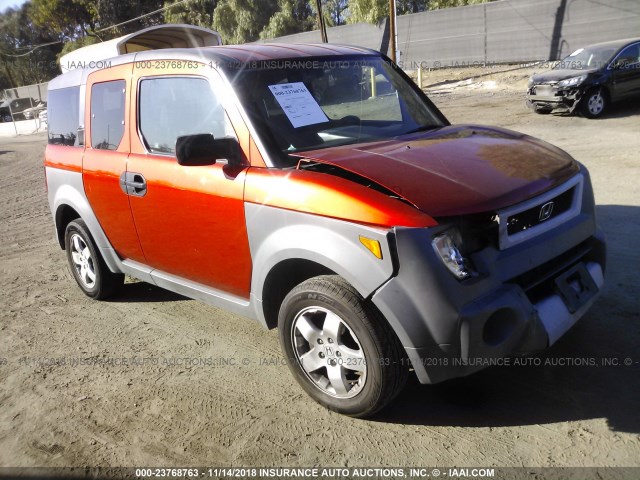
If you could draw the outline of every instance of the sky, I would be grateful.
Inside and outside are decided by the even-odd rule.
[[[7,8],[12,7],[16,7],[21,5],[27,1],[25,0],[0,0],[0,13],[4,12]]]

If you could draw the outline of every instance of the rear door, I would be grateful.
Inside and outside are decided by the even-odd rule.
[[[130,141],[127,125],[127,120],[130,108],[127,98],[130,91],[132,63],[94,72],[88,78],[86,89],[85,118],[86,136],[86,148],[83,160],[83,180],[86,196],[102,228],[114,249],[121,258],[135,260],[144,263],[145,259],[137,235],[130,207],[129,198],[122,189],[120,183],[120,175],[126,171]]]
[[[239,138],[247,152],[248,137],[242,122],[231,123],[221,88],[212,84],[210,67],[189,62],[156,62],[144,69],[144,62],[137,62],[141,66],[134,74],[135,88],[132,99],[137,109],[131,116],[135,132],[132,136],[132,152],[127,169],[127,175],[134,184],[144,184],[144,188],[137,192],[130,192],[131,208],[140,240],[148,265],[159,270],[245,298],[249,297],[251,262],[244,212],[244,180],[247,167],[232,167],[223,160],[209,166],[180,166],[175,155],[176,138],[183,135],[210,133],[216,138],[228,136]]]

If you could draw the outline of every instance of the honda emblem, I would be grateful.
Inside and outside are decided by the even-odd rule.
[[[551,215],[553,211],[554,206],[554,202],[550,201],[542,205],[539,212],[539,221],[542,222],[548,219]]]

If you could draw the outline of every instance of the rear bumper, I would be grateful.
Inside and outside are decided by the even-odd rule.
[[[435,383],[476,372],[508,356],[532,354],[550,346],[584,315],[599,295],[602,286],[606,261],[606,248],[603,234],[595,226],[591,185],[585,178],[581,212],[572,219],[553,229],[531,239],[503,250],[491,245],[471,256],[479,276],[460,282],[446,269],[431,247],[434,229],[397,229],[396,246],[399,266],[397,274],[374,294],[372,301],[396,331],[421,383]],[[566,288],[573,283],[577,291],[587,289],[578,299],[570,298],[572,290]]]

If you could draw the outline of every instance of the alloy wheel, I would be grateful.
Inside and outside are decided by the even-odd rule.
[[[600,92],[593,93],[588,99],[587,106],[589,111],[593,116],[597,116],[601,114],[601,113],[604,108],[604,98]]]
[[[94,260],[92,257],[91,252],[83,238],[79,234],[75,233],[71,236],[71,255],[74,267],[78,275],[78,277],[89,290],[95,286],[96,276]]]
[[[351,398],[358,394],[364,386],[367,378],[367,368],[364,353],[360,343],[353,331],[336,313],[321,307],[309,307],[299,312],[292,324],[292,332],[293,350],[304,372],[317,388],[328,395],[337,398]]]

